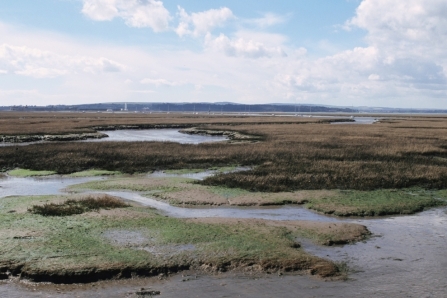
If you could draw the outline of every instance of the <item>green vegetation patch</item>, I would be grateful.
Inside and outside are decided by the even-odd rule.
[[[401,214],[411,214],[422,211],[426,208],[442,206],[447,205],[447,201],[439,199],[441,192],[434,192],[417,189],[407,189],[403,190],[386,190],[364,191],[340,191],[339,196],[316,198],[312,199],[307,205],[308,208],[327,214],[331,214],[339,216],[379,216]]]
[[[207,188],[211,193],[224,197],[228,199],[230,198],[234,198],[239,196],[251,194],[250,193],[249,191],[237,188],[229,188],[217,186],[210,186],[212,187],[207,187]]]
[[[23,169],[16,169],[8,172],[8,173],[10,176],[19,177],[27,177],[46,176],[58,174],[54,171],[38,171]]]
[[[117,171],[99,170],[85,170],[87,171],[76,172],[69,175],[71,177],[88,177],[103,176],[107,176],[118,175],[122,174],[121,172]]]
[[[74,191],[87,189],[94,190],[124,190],[144,192],[158,192],[162,191],[166,192],[181,189],[194,181],[193,179],[178,177],[154,178],[140,177],[136,176],[131,178],[122,178],[110,179],[99,181],[94,181],[70,186],[69,189]]]
[[[62,217],[54,216],[42,216],[27,212],[7,212],[8,208],[25,209],[39,201],[60,202],[60,197],[45,197],[21,198],[13,197],[3,198],[6,208],[0,208],[0,264],[5,264],[5,269],[36,281],[73,282],[93,281],[100,278],[127,277],[134,275],[153,275],[168,271],[175,272],[183,269],[198,268],[213,270],[225,270],[247,266],[261,270],[297,270],[310,269],[313,273],[325,276],[337,274],[337,269],[333,263],[310,255],[297,247],[285,228],[239,223],[228,224],[196,222],[188,220],[165,217],[150,208],[132,207]]]

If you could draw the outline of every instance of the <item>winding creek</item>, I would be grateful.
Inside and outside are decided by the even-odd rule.
[[[447,293],[447,208],[433,209],[409,216],[401,216],[373,219],[361,219],[355,218],[339,219],[318,214],[298,206],[264,207],[260,208],[216,207],[185,208],[172,206],[154,199],[144,197],[134,192],[106,192],[119,197],[156,208],[168,216],[183,217],[216,217],[259,218],[277,220],[305,220],[354,222],[366,225],[373,235],[368,241],[351,245],[328,247],[314,245],[304,239],[300,239],[304,249],[315,255],[338,261],[346,262],[351,270],[348,281],[326,282],[306,276],[286,276],[279,278],[266,277],[266,279],[244,281],[228,278],[224,282],[232,282],[231,287],[218,286],[222,279],[210,276],[199,279],[195,282],[173,284],[168,281],[157,285],[162,289],[163,297],[197,297],[197,287],[211,289],[216,296],[233,296],[237,293],[242,297],[270,297],[274,296],[295,297],[300,293],[308,297],[445,297]],[[44,285],[39,291],[30,290],[30,285],[4,280],[0,285],[0,296],[5,297],[123,297],[130,284],[118,286],[120,282],[105,282],[101,289],[92,287],[69,290],[65,296],[51,288],[46,290]],[[0,179],[0,198],[13,195],[39,195],[62,194],[67,186],[102,178],[68,178],[56,176],[42,178],[22,178],[4,177]],[[207,175],[213,174],[213,171],[206,173],[198,173],[196,178],[202,179]],[[158,172],[152,175],[170,175]],[[253,287],[249,292],[246,287]]]

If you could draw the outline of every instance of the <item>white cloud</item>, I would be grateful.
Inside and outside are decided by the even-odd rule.
[[[112,72],[119,72],[124,69],[124,66],[116,62],[103,57],[97,58],[82,56],[77,56],[63,55],[48,51],[24,46],[16,46],[5,44],[0,45],[0,66],[5,69],[10,73],[38,78],[51,78],[66,75],[72,73],[89,73]]]
[[[92,19],[98,21],[108,21],[118,17],[124,19],[126,24],[131,27],[147,27],[152,28],[154,32],[168,31],[171,18],[169,11],[164,7],[163,2],[154,0],[83,0],[84,4],[83,5],[82,13]]]
[[[179,36],[192,35],[196,37],[205,35],[210,32],[215,28],[224,26],[227,21],[235,17],[230,9],[226,7],[223,7],[219,9],[213,9],[201,12],[188,14],[182,7],[178,6],[178,14],[180,21],[178,26],[176,32]]]
[[[369,75],[368,79],[371,80],[375,81],[380,80],[380,76],[376,74],[373,74]]]
[[[116,0],[84,0],[83,8],[82,9],[82,13],[94,20],[99,21],[107,21],[111,20],[119,15],[118,9],[116,6]]]
[[[279,47],[269,47],[264,45],[263,43],[252,40],[248,40],[241,38],[235,38],[231,39],[221,33],[218,37],[214,37],[209,34],[206,39],[206,43],[207,47],[224,53],[228,56],[251,58],[257,58],[279,56],[283,57],[287,56],[283,50]]]
[[[393,81],[395,85],[404,86],[412,90],[417,89],[428,89],[447,90],[447,31],[447,2],[443,0],[363,0],[356,11],[356,15],[346,23],[346,27],[353,28],[357,27],[367,31],[366,40],[372,48],[377,49],[377,60],[369,62],[376,67],[375,74],[382,80]]]
[[[262,18],[252,19],[246,20],[246,23],[255,25],[256,26],[260,28],[264,28],[272,26],[286,22],[289,17],[290,16],[284,16],[272,13],[265,13]]]
[[[154,85],[158,87],[163,85],[168,86],[177,86],[182,84],[178,82],[169,81],[165,79],[155,79],[145,78],[140,81],[140,83]]]
[[[351,27],[358,27],[368,31],[367,39],[369,43],[388,51],[390,55],[406,55],[410,54],[425,57],[432,57],[433,54],[447,57],[445,49],[447,45],[447,2],[443,0],[363,0],[356,12],[356,16],[347,22],[347,26]]]

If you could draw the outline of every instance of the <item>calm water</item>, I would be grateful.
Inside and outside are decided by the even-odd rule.
[[[73,178],[68,178],[60,176],[40,178],[19,178],[6,176],[1,178],[0,179],[0,198],[10,196],[18,196],[41,195],[54,195],[63,193],[63,189],[70,185],[82,183],[95,180],[105,179],[101,177]]]
[[[373,124],[380,120],[378,118],[370,117],[355,117],[353,118],[354,122],[350,121],[346,122],[336,122],[330,123],[334,125],[347,124],[353,125],[358,124]]]
[[[115,141],[124,142],[147,141],[173,142],[185,144],[196,144],[208,142],[218,142],[228,140],[227,137],[215,136],[192,135],[180,133],[178,129],[151,129],[149,130],[122,130],[108,131],[102,132],[109,136],[108,138],[98,139],[93,139],[82,141],[85,142],[100,142]]]
[[[102,133],[106,134],[110,137],[99,139],[90,139],[71,142],[110,142],[112,141],[121,142],[156,141],[161,142],[174,142],[184,144],[197,144],[211,142],[220,142],[228,140],[228,138],[221,136],[192,135],[180,133],[178,129],[150,129],[146,130],[126,130],[104,131]],[[7,146],[23,146],[40,143],[53,143],[57,141],[39,141],[37,142],[11,143],[0,142],[0,147]]]

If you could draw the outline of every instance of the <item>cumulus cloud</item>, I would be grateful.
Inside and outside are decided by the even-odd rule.
[[[215,28],[224,26],[227,21],[235,17],[230,9],[226,7],[223,7],[219,9],[213,9],[201,12],[188,14],[182,7],[178,6],[178,14],[180,21],[178,26],[175,32],[180,36],[191,35],[196,37],[205,35],[210,32]]]
[[[76,56],[62,55],[52,52],[29,47],[4,44],[0,46],[0,67],[10,73],[38,78],[49,78],[61,76],[73,73],[88,73],[111,72],[119,72],[125,67],[117,62],[116,62],[103,57],[97,58],[82,56]]]
[[[253,58],[260,58],[265,57],[269,58],[275,56],[280,56],[284,57],[287,56],[285,52],[279,46],[275,47],[266,46],[264,43],[260,42],[250,39],[245,39],[241,37],[232,38],[232,39],[221,33],[218,37],[214,37],[209,34],[206,38],[206,46],[211,49],[224,53],[228,56],[238,57]]]
[[[394,99],[401,98],[405,94],[407,98],[421,96],[434,98],[447,94],[447,30],[447,2],[440,0],[363,0],[356,10],[356,15],[345,23],[346,27],[350,29],[359,28],[366,30],[366,46],[338,52],[332,55],[312,60],[305,57],[298,56],[296,61],[285,67],[275,78],[273,85],[283,89],[283,94],[292,94],[298,97],[304,94],[308,96],[355,98],[390,98]]]
[[[368,32],[367,39],[370,44],[378,46],[385,50],[389,50],[390,53],[397,51],[398,55],[408,54],[429,57],[434,53],[437,55],[447,56],[445,49],[447,45],[447,2],[443,0],[372,0],[363,0],[356,11],[356,16],[349,20],[346,24],[349,28],[356,27],[364,29]]]
[[[98,21],[108,21],[118,17],[122,18],[128,26],[141,28],[144,27],[149,27],[155,32],[159,32],[168,30],[171,16],[168,10],[164,7],[163,2],[154,0],[83,0],[84,4],[83,3],[82,13],[92,19]]]
[[[393,80],[397,83],[411,84],[411,88],[426,88],[427,84],[438,84],[438,88],[447,89],[446,83],[447,71],[447,24],[447,2],[443,0],[363,0],[357,9],[354,17],[346,22],[346,26],[350,28],[358,27],[367,31],[366,39],[370,46],[376,48],[381,57],[376,62],[382,73],[375,73],[382,79]]]

